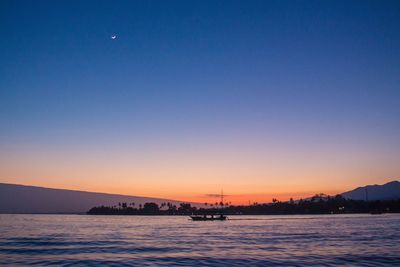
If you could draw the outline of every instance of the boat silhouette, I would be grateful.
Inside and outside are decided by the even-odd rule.
[[[213,215],[191,215],[190,218],[194,221],[223,221],[227,219],[227,216],[223,215],[224,214],[220,214],[215,216]]]
[[[227,216],[223,215],[222,210],[223,212],[223,201],[224,199],[223,190],[221,190],[221,201],[220,203],[221,207],[220,212],[218,215],[212,214],[195,215],[191,215],[190,218],[194,221],[223,221],[227,220]]]

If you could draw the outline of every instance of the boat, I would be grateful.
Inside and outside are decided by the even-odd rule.
[[[223,215],[224,214],[220,214],[215,216],[213,215],[191,215],[190,218],[194,221],[223,221],[227,220],[227,216]]]
[[[213,214],[195,215],[191,215],[190,217],[192,221],[223,221],[227,220],[227,216],[223,215],[222,210],[223,212],[223,201],[224,199],[223,190],[221,190],[221,203],[220,201],[221,208],[220,212],[217,212],[220,214]]]

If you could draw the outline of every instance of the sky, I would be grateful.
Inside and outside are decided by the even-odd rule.
[[[367,184],[379,184],[400,178],[400,1],[107,1],[16,1],[2,0],[0,6],[0,182],[82,190],[211,202],[218,200],[211,196],[223,189],[228,201],[235,203],[268,202],[274,197],[281,200],[304,197],[319,193],[335,194]]]

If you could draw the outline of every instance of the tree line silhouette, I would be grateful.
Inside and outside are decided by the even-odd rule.
[[[274,215],[297,214],[325,214],[360,213],[400,213],[400,199],[396,200],[378,201],[367,201],[346,199],[339,195],[333,197],[322,194],[317,194],[311,198],[303,200],[294,201],[293,199],[283,202],[274,198],[271,203],[262,203],[264,204],[255,203],[248,205],[231,205],[231,203],[225,203],[217,202],[212,204],[206,203],[200,208],[193,206],[189,203],[181,203],[177,206],[168,202],[159,204],[151,202],[136,206],[135,203],[120,203],[114,206],[104,206],[94,207],[87,212],[87,214],[94,215],[189,215],[218,214],[222,212],[227,215]]]

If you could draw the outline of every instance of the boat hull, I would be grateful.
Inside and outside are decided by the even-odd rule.
[[[222,215],[220,216],[215,216],[217,217],[211,216],[212,217],[208,216],[190,216],[190,218],[194,221],[223,221],[227,220],[227,217]]]

